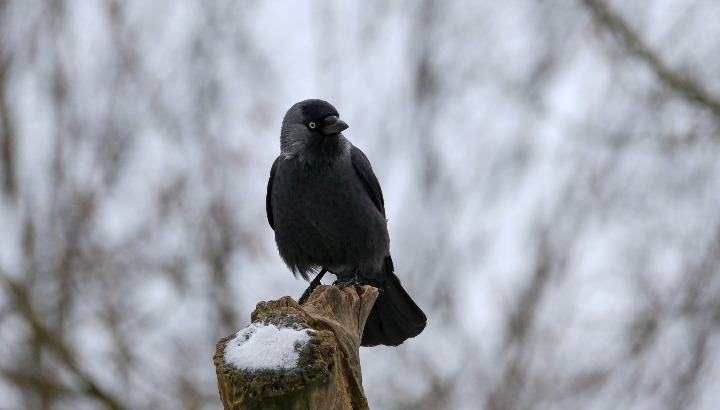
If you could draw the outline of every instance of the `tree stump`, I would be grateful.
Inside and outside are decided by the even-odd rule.
[[[251,325],[233,335],[223,338],[218,342],[214,358],[220,396],[225,409],[369,409],[364,395],[359,356],[359,348],[365,323],[379,291],[370,286],[338,288],[334,286],[320,285],[302,306],[288,296],[269,302],[260,302],[251,316]]]

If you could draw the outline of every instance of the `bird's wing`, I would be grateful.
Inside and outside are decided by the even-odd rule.
[[[271,195],[272,193],[272,187],[275,177],[278,165],[280,159],[280,155],[274,162],[271,168],[270,175],[267,188],[266,201],[266,208],[267,218],[270,226],[274,231],[274,220],[273,216]]]
[[[370,162],[361,150],[353,146],[351,150],[351,161],[356,172],[365,187],[368,194],[377,208],[385,218],[384,201],[380,185],[372,169]]]

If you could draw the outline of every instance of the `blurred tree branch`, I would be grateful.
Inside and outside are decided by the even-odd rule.
[[[720,100],[709,93],[701,86],[691,79],[684,76],[667,64],[655,51],[651,49],[620,15],[616,13],[602,0],[582,0],[595,18],[609,29],[629,52],[647,63],[656,74],[662,82],[681,94],[684,98],[709,110],[720,119]]]
[[[64,341],[62,336],[48,327],[43,321],[33,305],[27,286],[12,279],[2,271],[0,271],[0,283],[16,308],[17,313],[21,315],[31,329],[34,338],[40,347],[45,348],[64,364],[65,368],[81,382],[78,393],[92,397],[103,403],[110,409],[124,409],[120,402],[96,383],[91,376],[84,371],[76,360],[77,355]],[[74,390],[62,385],[53,379],[21,371],[14,372],[2,368],[2,376],[13,380],[20,385],[46,392],[66,393]]]
[[[8,196],[15,197],[17,189],[16,185],[15,168],[15,135],[12,122],[9,104],[10,100],[8,94],[9,74],[11,63],[11,58],[4,42],[0,39],[0,148],[0,174],[2,189]],[[5,12],[4,8],[5,4],[0,3],[0,20]]]

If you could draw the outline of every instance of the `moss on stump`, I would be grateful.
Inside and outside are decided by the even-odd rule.
[[[306,328],[312,330],[310,339],[300,351],[297,366],[290,369],[264,370],[239,369],[225,362],[225,348],[234,335],[223,338],[218,342],[214,358],[220,395],[225,409],[368,409],[363,390],[359,354],[360,343],[365,322],[378,295],[377,289],[369,286],[340,288],[321,284],[312,294],[304,305],[300,305],[290,297],[286,296],[274,301],[260,302],[251,316],[252,323],[272,324],[280,328]]]

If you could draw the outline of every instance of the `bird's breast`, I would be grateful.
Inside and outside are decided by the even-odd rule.
[[[380,266],[389,249],[389,238],[385,219],[372,201],[348,158],[325,166],[305,167],[293,160],[284,160],[279,163],[272,191],[273,211],[277,244],[281,254],[297,258],[305,258],[321,266],[336,265],[375,265]]]

